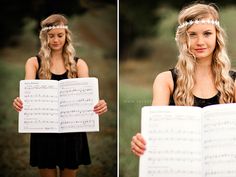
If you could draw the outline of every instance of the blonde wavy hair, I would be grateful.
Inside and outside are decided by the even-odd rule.
[[[176,85],[176,89],[173,95],[174,99],[176,105],[194,105],[194,99],[193,90],[195,82],[194,73],[195,72],[196,60],[195,56],[190,52],[189,39],[188,40],[187,29],[190,27],[187,26],[177,29],[176,36],[176,41],[179,49],[179,53],[178,60],[176,67],[178,75]],[[229,73],[231,66],[229,58],[226,51],[225,42],[226,35],[223,29],[219,26],[215,25],[216,31],[216,46],[213,54],[213,58],[211,66],[214,77],[214,82],[217,89],[219,93],[219,103],[229,103],[234,102],[234,84],[233,80],[230,76]],[[214,18],[214,20],[219,20],[219,15],[217,7],[213,4],[204,4],[198,3],[185,7],[180,13],[178,19],[178,23],[182,24],[187,21],[199,19],[206,18],[210,16]]]
[[[41,66],[38,73],[39,73],[39,78],[42,79],[51,79],[50,64],[51,66],[50,60],[51,54],[51,50],[49,46],[48,33],[50,30],[41,30],[39,36],[41,44],[41,46],[40,50],[38,54],[40,56],[41,60]],[[63,48],[63,53],[62,53],[65,65],[66,70],[67,68],[68,74],[68,78],[73,78],[77,77],[77,70],[76,63],[74,59],[75,55],[75,50],[72,44],[72,34],[70,30],[69,29],[65,29],[66,35],[66,40],[65,44]],[[63,15],[59,14],[53,14],[48,17],[42,21],[41,22],[41,28],[52,26],[65,25],[69,24],[68,23],[68,21]]]

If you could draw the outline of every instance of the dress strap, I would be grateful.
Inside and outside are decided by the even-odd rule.
[[[236,78],[236,72],[232,70],[230,70],[229,73],[230,76],[235,82]]]
[[[41,66],[41,59],[39,55],[36,55],[37,60],[39,68],[38,66],[38,69],[36,75],[36,79],[39,79],[39,70]]]
[[[171,72],[174,85],[173,92],[174,93],[176,87],[177,77],[177,69],[175,68],[169,69],[170,73]]]
[[[36,56],[38,63],[39,68],[37,69],[39,70],[41,66],[41,59],[39,55],[36,55]]]
[[[79,59],[79,57],[74,57],[75,63],[76,61],[76,64]]]

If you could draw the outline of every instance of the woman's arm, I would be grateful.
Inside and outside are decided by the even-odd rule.
[[[85,61],[81,59],[80,58],[77,62],[77,68],[78,74],[77,72],[78,77],[89,77],[89,70],[87,65]],[[107,112],[108,108],[107,107],[107,102],[106,104],[105,100],[99,100],[99,102],[94,106],[94,110],[93,111],[99,115],[103,114],[103,113]]]
[[[170,95],[172,94],[173,90],[173,81],[172,76],[170,71],[165,71],[167,72],[160,73],[156,78],[153,85],[153,100],[152,105],[155,106],[159,106],[168,105],[169,103]],[[146,142],[142,135],[139,133],[136,134],[136,135],[132,137],[131,145],[131,149],[134,154],[138,156],[140,156],[145,152],[146,148]]]
[[[77,74],[79,78],[88,77],[89,77],[89,71],[87,63],[83,60],[81,59],[80,58],[77,62]]]
[[[34,79],[36,78],[37,68],[38,70],[38,64],[37,59],[36,57],[32,57],[28,59],[25,65],[25,80]],[[13,101],[13,108],[18,112],[20,112],[21,111],[23,107],[23,103],[19,97],[16,97]]]
[[[25,80],[35,79],[36,78],[36,74],[39,66],[38,67],[38,62],[36,57],[32,57],[28,59],[25,65]]]
[[[158,106],[169,105],[170,94],[171,95],[173,91],[173,81],[172,76],[170,71],[166,71],[159,74],[156,78],[153,85],[153,98],[152,105],[154,106]]]

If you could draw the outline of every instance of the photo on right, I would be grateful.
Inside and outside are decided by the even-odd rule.
[[[235,102],[236,98],[236,51],[236,39],[234,38],[236,26],[233,22],[233,18],[236,14],[236,4],[229,1],[161,1],[136,2],[120,0],[120,13],[119,66],[119,177],[126,177],[134,176],[145,177],[149,176],[158,177],[164,177],[175,176],[179,177],[214,176],[236,176],[234,168],[236,164],[234,158],[236,154],[235,142],[236,134],[235,127],[236,123],[235,114],[236,106]]]

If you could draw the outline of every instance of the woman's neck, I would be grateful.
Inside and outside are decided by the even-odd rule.
[[[212,80],[212,82],[214,77],[213,74],[211,64],[211,62],[206,62],[206,61],[204,62],[197,62],[196,64],[195,71],[194,76],[195,74],[195,79],[199,81],[203,80],[201,79]]]
[[[51,61],[53,62],[54,61],[63,60],[63,58],[62,51],[53,51],[51,54]]]
[[[211,60],[204,60],[206,59],[198,61],[197,61],[195,69],[194,77],[195,81],[194,87],[192,93],[196,96],[200,98],[211,98],[216,95],[218,91],[217,91],[214,80],[214,75],[212,71],[211,62]]]
[[[211,65],[212,63],[212,59],[198,59],[196,62],[196,66],[195,71],[196,73],[200,73],[204,74],[211,73],[212,71]]]

